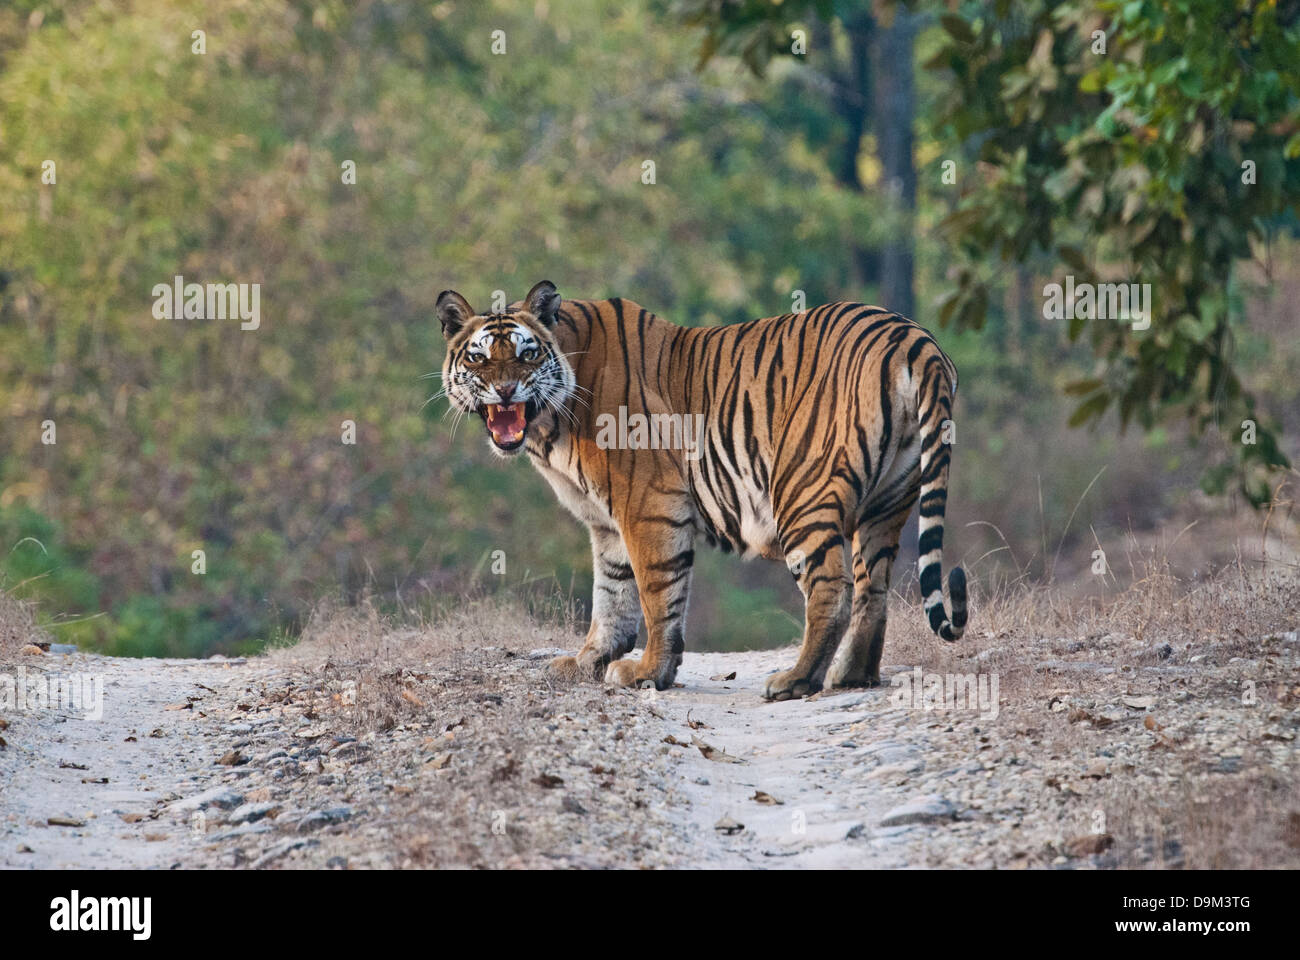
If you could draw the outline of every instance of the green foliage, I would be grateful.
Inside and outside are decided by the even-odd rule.
[[[1084,424],[1115,408],[1122,426],[1134,421],[1149,430],[1173,409],[1182,412],[1197,436],[1211,428],[1222,431],[1227,458],[1205,471],[1205,486],[1216,491],[1233,477],[1254,504],[1269,500],[1272,469],[1287,465],[1273,424],[1262,418],[1241,382],[1234,352],[1241,317],[1233,310],[1234,266],[1293,219],[1300,187],[1300,4],[1233,5],[1214,0],[1099,2],[968,3],[942,21],[948,40],[926,65],[950,73],[954,91],[939,120],[949,136],[979,168],[942,227],[964,259],[940,316],[972,327],[982,325],[995,273],[990,257],[1013,263],[1045,256],[1088,281],[1151,283],[1153,306],[1150,330],[1138,331],[1122,319],[1076,319],[1069,328],[1071,338],[1085,338],[1096,358],[1094,374],[1073,384],[1068,392],[1081,398],[1070,423]],[[1234,442],[1245,418],[1260,420],[1256,444]]]
[[[980,0],[956,6],[919,1],[906,6],[934,14],[944,39],[924,64],[943,79],[945,92],[927,121],[944,154],[979,172],[961,177],[961,194],[939,229],[955,260],[950,267],[955,286],[938,301],[940,322],[982,328],[1008,264],[1063,265],[1084,281],[1151,283],[1154,306],[1151,328],[1140,332],[1115,319],[1072,320],[1068,334],[1086,340],[1096,360],[1094,373],[1071,391],[1081,398],[1070,424],[1080,426],[1116,409],[1122,428],[1135,421],[1147,430],[1174,412],[1184,416],[1196,439],[1212,427],[1221,432],[1220,459],[1203,474],[1205,488],[1218,492],[1233,477],[1253,504],[1266,503],[1277,468],[1289,465],[1278,444],[1277,425],[1260,414],[1238,376],[1234,267],[1283,228],[1295,228],[1300,176],[1300,2],[1226,3],[1221,0]],[[790,30],[807,17],[831,21],[871,14],[862,4],[796,0],[776,4],[757,0],[673,0],[675,17],[702,30],[701,63],[720,53],[737,55],[760,76],[775,56],[790,56]],[[1258,421],[1258,442],[1246,445],[1233,440],[1244,418]],[[888,19],[896,5],[884,2],[875,12]],[[1097,30],[1104,35],[1105,53],[1095,52]],[[1247,160],[1254,165],[1252,183],[1243,171]]]
[[[506,3],[268,2],[252,6],[142,0],[127,6],[62,3],[42,20],[0,12],[0,407],[7,418],[0,454],[0,502],[26,505],[57,523],[83,569],[94,570],[100,603],[47,592],[44,606],[61,613],[111,612],[83,626],[105,648],[184,653],[261,635],[299,617],[320,594],[370,587],[404,604],[455,591],[489,549],[507,550],[506,589],[540,576],[585,593],[591,563],[586,538],[531,469],[497,463],[470,422],[453,438],[438,404],[422,408],[443,344],[430,308],[438,291],[453,286],[484,307],[496,288],[516,297],[543,276],[557,280],[565,296],[631,295],[680,322],[711,323],[788,310],[793,287],[825,300],[846,287],[845,260],[821,255],[871,231],[874,203],[842,191],[805,142],[766,118],[786,108],[735,72],[697,75],[686,40],[660,28],[647,11],[604,0],[565,3],[562,16]],[[187,281],[261,283],[261,329],[245,332],[236,321],[155,319],[151,289],[180,273]],[[207,54],[191,54],[191,30],[206,29]],[[344,419],[357,423],[357,445],[339,443]],[[507,56],[490,53],[494,29],[506,31]],[[57,444],[41,444],[42,420],[57,422]],[[207,551],[207,574],[191,573],[193,550]],[[342,183],[342,161],[356,161],[357,183]],[[57,184],[41,183],[44,161],[56,161]],[[643,161],[656,163],[656,184],[641,183]]]
[[[106,570],[104,558],[70,545],[55,523],[24,505],[0,510],[0,540],[9,550],[0,560],[0,588],[18,597],[38,599],[37,615],[41,623],[51,629],[60,641],[95,647],[111,654],[134,656],[205,656],[217,651],[234,652],[249,648],[240,640],[267,630],[266,617],[248,613],[256,610],[255,597],[243,604],[227,602],[240,589],[229,573],[204,581],[207,596],[198,600],[184,592],[165,589],[166,571],[154,570],[159,579],[154,593],[117,597],[104,587],[104,579],[91,570],[92,565]]]
[[[0,584],[35,600],[60,637],[117,652],[184,655],[240,651],[285,634],[319,596],[373,591],[393,606],[446,605],[470,590],[522,592],[540,584],[586,600],[591,583],[587,540],[532,469],[495,460],[471,422],[453,436],[438,405],[422,406],[444,348],[430,309],[438,290],[455,287],[481,307],[498,288],[513,297],[547,276],[569,297],[630,296],[677,322],[709,324],[788,311],[796,288],[812,303],[874,297],[856,280],[849,249],[880,250],[896,229],[862,149],[862,190],[847,189],[833,172],[855,134],[790,52],[790,24],[890,10],[889,4],[578,0],[555,4],[270,0],[251,5],[149,0],[120,5],[81,0],[25,0],[0,7]],[[1105,351],[1094,369],[1090,349],[1016,328],[1002,304],[1007,234],[1028,231],[1030,258],[1074,258],[1080,273],[1119,257],[1115,243],[1089,241],[1134,191],[1115,192],[1147,153],[1120,109],[1106,137],[1078,149],[1102,152],[1095,183],[1052,182],[1046,166],[1121,94],[1163,128],[1166,103],[1131,74],[1184,56],[1218,58],[1205,132],[1259,158],[1259,194],[1222,186],[1231,216],[1292,196],[1293,155],[1276,172],[1258,150],[1283,138],[1294,69],[1225,86],[1233,57],[1178,27],[1187,55],[1164,36],[1141,40],[1160,57],[1089,79],[1091,116],[1069,108],[1088,70],[1066,70],[1079,41],[1059,41],[1029,70],[1035,44],[1003,28],[1005,49],[985,48],[1000,14],[981,5],[949,12],[917,44],[942,62],[919,77],[918,158],[988,154],[986,184],[963,166],[961,201],[922,188],[917,213],[917,289],[938,289],[950,269],[971,275],[950,315],[985,329],[943,338],[962,371],[962,450],[954,493],[982,506],[1012,538],[1034,533],[1024,464],[1041,464],[1050,520],[1063,520],[1095,469],[1081,450],[1061,450],[1053,387],[1083,380],[1082,402],[1126,384]],[[720,648],[790,641],[798,598],[782,568],[701,559],[692,641]],[[261,329],[244,332],[235,321],[155,319],[151,289],[180,273],[190,282],[261,283]],[[1185,282],[1201,284],[1158,359],[1190,372],[1220,347],[1218,317],[1246,295],[1240,285],[1215,288],[1212,263]],[[664,10],[741,20],[746,30],[718,38],[716,65],[697,72],[694,38],[663,20]],[[1188,240],[1161,220],[1151,236],[1172,236],[1170,262],[1186,273],[1188,243],[1225,256],[1240,246],[1211,219]],[[1047,65],[1058,74],[1047,126],[1020,116],[1028,91],[1004,93],[998,56],[1015,83],[1043,84]],[[943,247],[930,235],[943,214],[961,215],[999,200],[971,234],[991,241],[978,258],[961,237]],[[1247,18],[1268,62],[1282,65],[1290,6]],[[1287,352],[1241,335],[1239,354],[1296,394]],[[1125,228],[1178,203],[1157,166]],[[1238,112],[1280,117],[1269,129],[1238,130]],[[721,57],[735,54],[771,76],[761,83]],[[973,126],[957,131],[946,109],[962,102]],[[191,31],[203,25],[208,53],[190,53]],[[504,577],[483,561],[495,549],[507,551]],[[357,445],[340,443],[341,421],[356,421]],[[491,54],[491,31],[506,31],[507,55]],[[57,444],[41,443],[43,420],[57,422]],[[357,183],[341,182],[343,161],[356,161]],[[47,160],[57,163],[57,184],[40,182]],[[1262,462],[1281,458],[1260,432]],[[206,574],[191,572],[196,549],[206,552]],[[641,183],[644,161],[655,162],[656,184]],[[1184,69],[1164,85],[1194,85]]]
[[[784,3],[771,0],[667,0],[667,7],[673,17],[688,26],[700,28],[703,34],[699,52],[699,66],[703,67],[716,56],[736,56],[757,76],[763,76],[773,58],[792,54],[791,27],[804,18],[832,19],[841,7],[851,8],[865,5],[837,3],[833,0],[790,0]]]
[[[84,559],[69,548],[60,532],[50,520],[27,507],[21,505],[0,510],[0,544],[4,551],[0,558],[0,588],[19,597],[37,595],[51,608],[76,616],[92,614],[99,608],[100,586],[98,579],[84,567]]]

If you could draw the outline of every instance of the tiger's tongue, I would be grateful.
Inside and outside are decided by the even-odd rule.
[[[525,404],[518,403],[506,405],[489,405],[488,412],[488,427],[496,439],[503,442],[514,442],[522,435],[526,426]]]

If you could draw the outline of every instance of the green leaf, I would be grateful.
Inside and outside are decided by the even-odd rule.
[[[1095,378],[1089,378],[1072,382],[1068,384],[1063,388],[1063,392],[1067,395],[1076,396],[1084,396],[1102,388],[1104,385],[1102,380]]]
[[[940,17],[940,23],[947,33],[960,43],[969,44],[974,42],[975,36],[968,22],[963,18],[954,14],[945,14]]]
[[[961,300],[961,294],[959,290],[954,290],[947,293],[942,297],[937,305],[939,306],[938,318],[940,325],[947,326]]]
[[[1100,419],[1107,408],[1111,399],[1109,395],[1103,393],[1092,397],[1086,400],[1075,409],[1068,422],[1069,427],[1077,427],[1092,419]]]

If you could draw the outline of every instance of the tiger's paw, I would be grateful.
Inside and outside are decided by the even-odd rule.
[[[604,672],[607,659],[581,654],[577,656],[560,656],[552,659],[548,665],[548,672],[553,679],[570,682],[600,680]]]
[[[880,686],[880,679],[878,669],[874,674],[868,672],[865,668],[857,669],[837,669],[838,664],[832,664],[825,681],[825,687],[829,689],[851,689],[870,688]]]
[[[768,677],[763,686],[763,697],[770,701],[781,701],[806,697],[821,690],[821,685],[794,670],[786,670],[774,674]]]
[[[605,682],[620,687],[652,687],[661,690],[671,685],[672,676],[659,676],[657,671],[652,668],[643,668],[643,661],[620,660],[609,664],[604,676]]]

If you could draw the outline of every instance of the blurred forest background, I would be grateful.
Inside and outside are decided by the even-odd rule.
[[[798,290],[810,306],[840,298],[882,303],[933,329],[961,372],[947,561],[965,560],[986,585],[1024,577],[1102,593],[1127,584],[1126,553],[1159,550],[1189,578],[1246,554],[1296,561],[1289,468],[1300,423],[1296,196],[1300,195],[1300,5],[1216,0],[911,4],[737,0],[422,0],[122,0],[11,0],[0,8],[0,587],[32,600],[60,640],[132,656],[246,652],[289,632],[321,597],[372,595],[388,607],[421,609],[496,590],[585,605],[591,584],[588,541],[529,466],[494,459],[473,422],[453,436],[422,375],[439,368],[443,346],[431,308],[438,291],[455,287],[483,310],[499,288],[513,299],[546,277],[567,297],[625,296],[680,324],[716,324],[787,312]],[[689,638],[693,650],[787,643],[798,633],[802,607],[783,567],[700,553]],[[1154,283],[1153,327],[1044,320],[1042,287],[1070,276]],[[156,320],[151,289],[180,273],[188,282],[261,284],[261,329],[241,332],[238,320]],[[914,587],[914,526],[895,574],[898,590]],[[1257,443],[1242,444],[1245,417],[1258,421]],[[356,421],[356,444],[341,443],[343,420]],[[1100,547],[1111,572],[1090,572]]]

